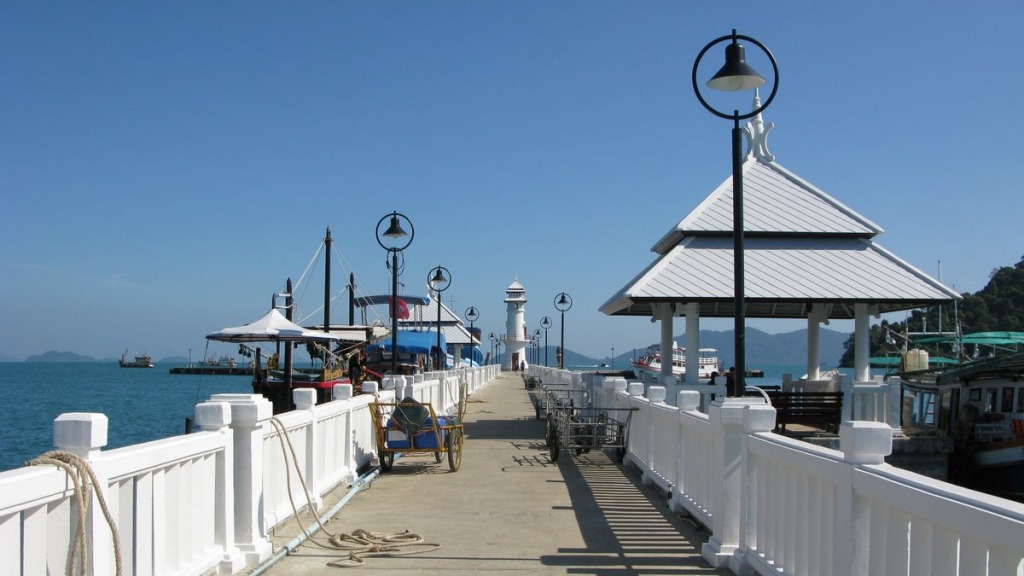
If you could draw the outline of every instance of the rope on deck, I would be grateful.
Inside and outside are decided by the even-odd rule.
[[[307,499],[307,507],[313,515],[320,530],[329,537],[326,544],[313,538],[313,533],[304,533],[309,540],[322,548],[340,550],[348,555],[343,558],[329,561],[328,566],[341,568],[362,566],[365,562],[365,558],[376,557],[395,557],[430,552],[442,547],[437,543],[428,543],[419,535],[406,531],[394,533],[371,532],[360,528],[351,533],[335,534],[329,531],[320,519],[310,498],[310,494],[304,479],[287,429],[277,417],[273,417],[269,420],[278,432],[287,469],[294,470],[301,484]],[[299,513],[291,491],[291,473],[286,473],[286,488],[294,516],[298,521]]]

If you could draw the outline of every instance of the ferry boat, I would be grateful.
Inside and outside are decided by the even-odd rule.
[[[121,368],[153,368],[154,364],[150,355],[138,355],[134,356],[134,360],[128,360],[128,350],[126,349],[119,360],[119,364]]]
[[[643,379],[645,373],[655,376],[661,375],[662,357],[660,345],[651,345],[640,358],[631,360],[630,364],[637,378]],[[698,359],[698,379],[709,379],[714,372],[721,373],[717,350],[713,348],[700,348]],[[685,377],[686,371],[685,349],[673,342],[672,367],[672,373],[678,381]]]
[[[1004,353],[968,360],[951,367],[928,369],[927,356],[920,350],[916,350],[918,360],[907,362],[908,367],[924,369],[901,373],[904,395],[912,399],[906,406],[903,421],[919,429],[938,429],[953,440],[961,465],[952,469],[953,481],[986,492],[1018,500],[1024,498],[1024,352]]]

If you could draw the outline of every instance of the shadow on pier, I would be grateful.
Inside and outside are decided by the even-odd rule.
[[[656,487],[642,485],[637,470],[616,464],[598,449],[575,457],[564,450],[558,463],[551,463],[543,438],[544,422],[535,418],[534,408],[518,374],[504,374],[470,398],[466,416],[466,441],[460,471],[450,472],[446,462],[436,463],[432,453],[399,457],[393,468],[348,502],[326,526],[329,533],[338,534],[362,530],[378,533],[411,532],[440,547],[424,553],[400,550],[392,557],[366,557],[359,571],[385,574],[449,575],[455,573],[492,574],[591,574],[599,576],[729,574],[726,570],[713,570],[700,556],[700,547],[708,536],[668,509],[665,496]],[[326,565],[343,555],[337,550],[322,546],[328,537],[321,533],[265,572],[274,575],[301,574],[337,574],[339,569]],[[276,549],[300,532],[293,521],[277,527],[273,540]],[[322,509],[329,509],[347,490],[338,490],[325,501]],[[301,520],[304,526],[312,523],[312,517]]]

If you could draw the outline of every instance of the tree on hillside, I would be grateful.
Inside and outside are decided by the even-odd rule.
[[[887,323],[884,319],[881,324],[871,327],[870,340],[871,356],[881,356],[895,347],[886,343],[884,327],[887,327],[898,334],[933,331],[955,332],[958,319],[962,333],[1001,331],[1024,332],[1024,256],[1016,265],[997,268],[991,273],[989,283],[976,294],[962,293],[963,300],[954,305],[937,306],[912,311],[906,322]],[[852,367],[854,354],[854,337],[852,333],[844,344],[844,351],[839,366]]]

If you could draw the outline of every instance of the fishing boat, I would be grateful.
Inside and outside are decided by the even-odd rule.
[[[964,335],[956,340],[961,350],[972,344],[976,345],[974,354],[964,356],[961,362],[954,365],[943,364],[936,368],[929,364],[927,352],[921,349],[910,349],[903,366],[914,370],[900,372],[905,399],[903,421],[905,429],[938,430],[953,440],[958,458],[952,473],[954,481],[990,493],[1019,500],[1024,498],[1024,351],[1006,351],[1024,344],[1024,333],[990,332]],[[993,352],[1002,348],[1002,354]],[[985,345],[991,349],[981,351]]]
[[[637,378],[643,379],[645,373],[656,377],[661,375],[662,361],[662,355],[659,345],[652,345],[637,359],[631,360],[630,364]],[[698,378],[707,379],[711,377],[712,373],[721,371],[716,348],[700,348],[698,356]],[[672,373],[675,378],[680,381],[686,376],[686,357],[685,349],[673,342],[672,367]]]
[[[291,320],[299,307],[294,297],[295,290],[290,279],[286,282],[285,291],[273,294],[271,309],[260,319],[245,325],[227,328],[207,335],[208,340],[245,344],[268,343],[265,350],[261,345],[246,349],[246,354],[253,359],[253,391],[272,401],[274,414],[294,410],[293,389],[310,388],[315,390],[317,404],[333,400],[333,391],[336,384],[352,383],[346,372],[348,359],[362,348],[384,336],[388,331],[379,325],[341,325],[330,323],[331,287],[330,257],[332,242],[330,228],[312,260],[324,254],[324,286],[323,323],[311,326],[304,326]],[[304,350],[308,353],[310,360],[307,366],[301,368],[293,358],[296,350]],[[354,275],[349,277],[350,316],[354,307]],[[306,269],[312,269],[313,261]]]
[[[119,359],[119,364],[121,368],[153,368],[154,364],[150,355],[136,355],[133,360],[128,360],[128,350],[126,350]]]

